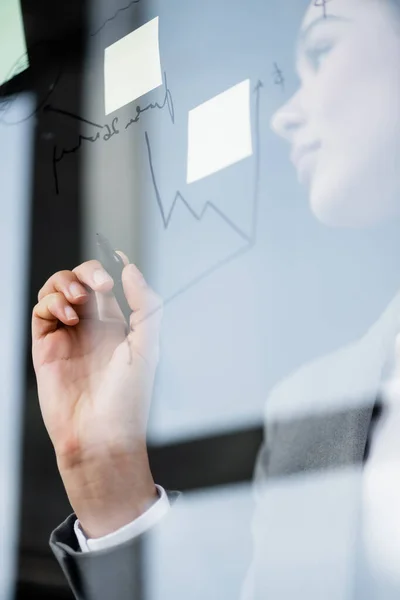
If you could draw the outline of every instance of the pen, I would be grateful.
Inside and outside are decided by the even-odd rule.
[[[125,265],[121,257],[115,252],[110,243],[104,235],[97,233],[97,245],[100,251],[102,257],[101,262],[103,266],[110,276],[113,278],[114,284],[112,291],[121,310],[125,318],[127,326],[126,329],[126,333],[128,333],[130,329],[130,317],[133,312],[126,299],[123,288],[122,279],[122,272],[125,266]]]

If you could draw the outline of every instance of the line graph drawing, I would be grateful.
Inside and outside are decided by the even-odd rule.
[[[107,18],[101,26],[97,29],[90,33],[90,36],[93,37],[97,35],[101,30],[105,28],[107,24],[115,19],[120,13],[125,11],[132,7],[133,5],[138,4],[142,1],[140,0],[132,0],[125,6],[120,8],[116,11],[112,17]]]
[[[200,213],[196,213],[179,190],[175,194],[174,200],[168,213],[166,213],[163,204],[156,179],[150,143],[148,134],[146,130],[145,134],[145,138],[152,181],[155,193],[156,200],[158,205],[164,228],[167,229],[172,218],[176,206],[178,202],[183,203],[186,208],[191,214],[196,221],[201,221],[208,210],[212,210],[218,214],[232,229],[246,241],[250,243],[250,237],[244,232],[226,215],[213,203],[209,201],[205,203]]]
[[[194,278],[171,295],[164,299],[163,306],[167,305],[215,272],[251,250],[256,242],[257,223],[259,203],[261,146],[260,131],[260,99],[263,82],[259,79],[253,90],[255,97],[255,112],[254,133],[255,143],[254,162],[254,183],[252,205],[252,221],[250,233],[246,233],[212,202],[205,203],[201,212],[197,213],[179,190],[176,191],[172,205],[168,213],[164,210],[164,205],[157,181],[149,137],[146,130],[145,137],[147,149],[150,173],[156,201],[160,214],[164,229],[168,229],[178,204],[181,203],[196,221],[201,222],[208,211],[213,211],[240,237],[244,240],[245,244]],[[157,308],[143,317],[143,320],[149,317],[160,309]]]
[[[156,202],[158,207],[164,229],[168,229],[178,204],[182,204],[195,221],[201,222],[208,212],[212,211],[237,235],[244,241],[244,245],[213,265],[163,301],[165,305],[184,293],[219,269],[243,255],[252,249],[256,241],[256,233],[259,197],[260,161],[260,101],[261,91],[264,85],[259,79],[253,89],[253,93],[255,97],[254,124],[254,159],[255,163],[254,184],[252,207],[252,222],[250,231],[246,232],[218,207],[214,202],[208,201],[204,204],[200,212],[195,211],[180,190],[176,191],[172,204],[169,211],[165,210],[161,192],[158,184],[149,135],[145,130],[145,141],[150,174]],[[140,115],[150,109],[167,109],[173,125],[175,121],[175,114],[172,96],[168,86],[166,72],[165,75],[165,93],[164,100],[160,103],[152,103],[142,108],[136,107],[136,116],[125,125],[125,129],[140,120]],[[68,153],[77,151],[81,145],[82,141],[96,142],[101,136],[97,133],[93,136],[80,136],[79,143],[69,150],[63,149],[60,155],[53,155],[53,167]],[[99,124],[59,108],[47,105],[45,110],[62,114],[67,117],[77,119],[98,129],[104,129],[105,125]],[[115,117],[109,137],[120,132],[115,128],[118,121]],[[56,189],[58,194],[58,178],[55,174]]]

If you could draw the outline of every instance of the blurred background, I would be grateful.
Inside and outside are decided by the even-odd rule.
[[[62,4],[43,0],[2,0],[0,15],[0,164],[2,211],[0,245],[3,256],[0,383],[3,419],[1,423],[0,598],[72,598],[62,573],[47,543],[52,530],[71,513],[40,413],[31,355],[30,318],[40,288],[53,273],[97,257],[95,233],[99,231],[141,268],[150,284],[165,300],[162,349],[149,428],[150,461],[157,484],[186,492],[179,525],[172,525],[152,547],[143,548],[139,569],[143,576],[137,598],[178,598],[174,585],[179,577],[181,598],[236,598],[251,559],[252,480],[255,460],[262,440],[265,401],[271,388],[294,369],[357,338],[374,322],[398,289],[397,257],[398,233],[394,226],[353,232],[324,229],[310,214],[305,190],[299,189],[284,143],[272,134],[269,125],[272,114],[296,89],[298,82],[293,62],[295,39],[307,1],[219,0],[207,4],[188,0],[72,0]],[[191,183],[187,178],[188,112],[243,82],[249,87],[248,114],[232,111],[231,127],[242,126],[251,135],[251,152]],[[162,84],[106,114],[107,78],[106,49],[128,34],[157,18]],[[186,548],[178,564],[173,548]],[[170,550],[171,562],[166,561],[164,549]]]

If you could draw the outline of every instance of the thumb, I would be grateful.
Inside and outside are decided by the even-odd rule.
[[[142,274],[135,265],[132,263],[124,267],[122,274],[122,282],[126,298],[130,307],[133,311],[130,318],[131,334],[136,335],[136,341],[141,344],[146,348],[154,344],[157,345],[159,332],[163,311],[163,302],[160,296],[158,296],[146,282]]]

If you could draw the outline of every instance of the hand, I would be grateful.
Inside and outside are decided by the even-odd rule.
[[[120,252],[125,264],[122,280],[125,295],[132,312],[130,320],[130,331],[126,334],[124,318],[111,291],[115,282],[109,277],[103,281],[94,278],[100,275],[107,276],[100,262],[95,260],[88,261],[69,271],[60,271],[51,276],[38,293],[38,302],[32,312],[32,357],[37,380],[39,400],[44,422],[54,447],[59,470],[71,504],[88,537],[101,537],[138,517],[157,494],[149,466],[146,445],[146,427],[159,351],[159,331],[162,309],[161,300],[147,285],[140,271]]]

